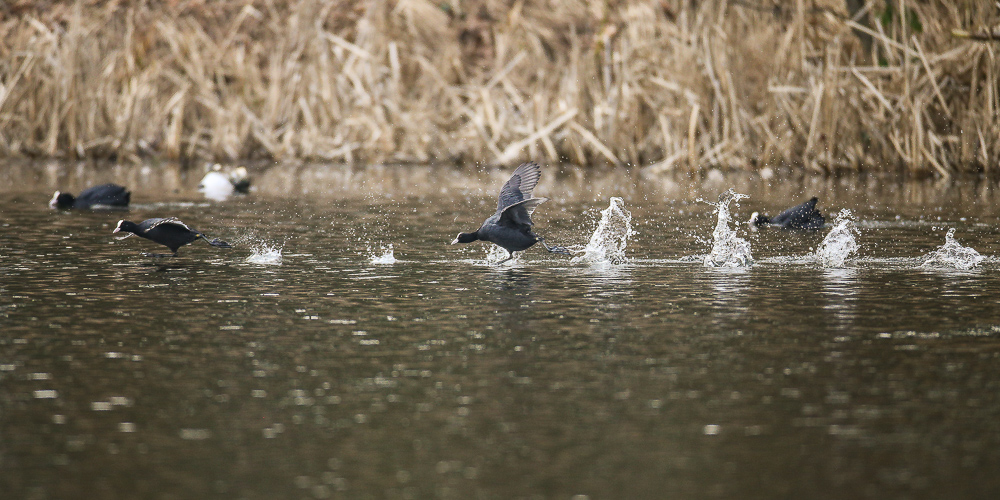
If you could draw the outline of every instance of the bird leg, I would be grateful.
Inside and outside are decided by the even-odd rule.
[[[514,254],[513,252],[508,250],[509,255],[508,256],[508,257],[502,260],[497,262],[496,264],[500,264],[508,261],[514,258]]]
[[[538,242],[541,243],[546,250],[551,253],[555,253],[563,255],[574,255],[571,251],[564,247],[558,246],[548,246],[545,242],[543,237],[540,236],[536,238]]]

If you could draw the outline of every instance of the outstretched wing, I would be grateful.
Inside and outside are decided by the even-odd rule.
[[[531,216],[538,205],[548,200],[547,198],[530,198],[506,207],[500,214],[500,225],[525,225],[532,226]]]
[[[157,219],[148,227],[143,232],[147,232],[161,225],[168,224],[176,225],[190,231],[195,231],[178,219],[171,217],[169,218],[163,218]]]
[[[533,190],[537,184],[540,177],[541,169],[537,163],[533,162],[529,162],[521,165],[515,170],[509,180],[505,183],[500,192],[498,200],[497,212],[502,212],[507,208],[531,198]]]

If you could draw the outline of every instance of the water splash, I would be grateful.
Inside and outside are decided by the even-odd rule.
[[[703,262],[706,267],[750,267],[753,262],[750,245],[748,241],[737,236],[736,231],[729,227],[731,220],[729,206],[732,201],[737,203],[742,199],[749,198],[748,195],[737,193],[731,188],[720,195],[718,203],[706,202],[716,207],[718,215],[718,221],[713,232],[713,244],[711,253],[706,256]]]
[[[612,197],[608,208],[601,211],[601,219],[586,246],[573,248],[572,250],[581,254],[574,257],[572,262],[585,262],[591,264],[608,264],[617,265],[629,262],[625,252],[630,237],[636,234],[631,225],[632,216],[630,211],[625,208],[623,199],[619,197]]]
[[[968,270],[973,268],[980,264],[985,258],[972,248],[963,246],[955,240],[954,236],[956,229],[951,227],[946,234],[945,244],[934,251],[928,254],[921,267],[951,268],[963,270]]]
[[[489,263],[498,263],[507,259],[509,256],[508,252],[500,246],[491,244],[486,246],[486,255],[485,260]],[[515,253],[512,261],[516,261],[519,253]]]
[[[261,242],[259,243],[250,243],[252,254],[245,260],[247,263],[259,265],[282,265],[282,254],[283,246],[274,246],[267,243]]]
[[[369,248],[369,261],[371,264],[382,265],[390,265],[398,262],[394,256],[394,252],[392,244],[387,245],[389,246],[381,246],[381,253],[374,252],[373,249]]]
[[[828,233],[815,252],[816,259],[825,267],[843,267],[847,259],[856,254],[859,248],[856,238],[859,232],[850,209],[843,209],[837,214],[833,229]]]

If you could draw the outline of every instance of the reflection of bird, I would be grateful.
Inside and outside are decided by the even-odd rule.
[[[128,207],[130,200],[130,192],[124,187],[110,183],[92,187],[82,192],[77,196],[67,193],[56,191],[49,203],[50,208],[70,209],[69,208],[83,209],[103,207]]]
[[[814,197],[809,200],[799,205],[790,208],[771,218],[756,212],[752,214],[749,223],[752,226],[770,225],[784,228],[803,229],[813,229],[822,227],[825,222],[824,216],[815,208],[819,198]]]
[[[150,240],[168,247],[172,252],[172,256],[177,256],[177,251],[180,247],[190,243],[200,238],[206,241],[213,246],[223,248],[232,248],[229,243],[216,239],[210,240],[202,233],[191,228],[176,218],[151,218],[137,224],[130,221],[120,220],[117,226],[113,232],[116,233],[124,231]],[[162,254],[147,254],[153,256],[170,256]]]
[[[512,259],[514,251],[524,251],[539,241],[550,252],[571,255],[566,248],[546,245],[543,238],[534,234],[531,229],[533,224],[530,217],[536,207],[547,200],[547,198],[532,198],[532,191],[540,178],[541,168],[537,163],[529,162],[519,166],[501,189],[498,199],[497,211],[483,223],[479,229],[470,233],[460,233],[451,244],[473,242],[479,240],[492,242],[508,251],[509,256],[501,262]]]
[[[235,193],[245,194],[249,192],[251,182],[246,168],[242,166],[228,171],[223,171],[221,165],[215,163],[207,174],[203,177],[198,186],[198,190],[204,194],[209,199],[221,201],[226,199]]]

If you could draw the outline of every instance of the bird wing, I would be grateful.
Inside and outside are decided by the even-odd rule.
[[[505,208],[500,214],[499,224],[504,225],[526,225],[531,226],[533,224],[530,218],[537,206],[549,199],[546,198],[531,198],[511,205]]]
[[[154,222],[147,228],[143,232],[147,232],[158,226],[166,224],[170,224],[177,225],[185,229],[191,231],[195,231],[178,219],[173,217],[169,218],[164,218],[158,219]]]
[[[531,198],[533,190],[537,184],[540,177],[541,169],[537,163],[533,162],[529,162],[520,165],[513,173],[509,180],[505,183],[500,192],[498,200],[497,212],[501,212],[511,206]]]

